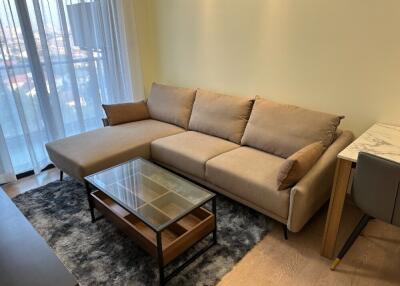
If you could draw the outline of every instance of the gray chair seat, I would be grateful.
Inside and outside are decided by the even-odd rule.
[[[365,213],[347,240],[334,261],[331,266],[331,270],[335,270],[337,266],[351,247],[359,235],[371,219],[379,219],[385,222],[393,225],[400,226],[400,164],[368,153],[360,152],[357,161],[357,165],[352,187],[352,196],[355,204]]]

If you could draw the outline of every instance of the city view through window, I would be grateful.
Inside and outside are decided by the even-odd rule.
[[[27,0],[26,5],[30,27],[26,27],[26,22],[20,21],[22,11],[14,0],[0,0],[0,39],[1,43],[0,60],[0,136],[4,136],[15,173],[20,173],[34,168],[32,161],[40,162],[41,168],[48,163],[47,157],[43,142],[78,133],[100,127],[102,114],[100,103],[118,101],[109,92],[114,84],[109,82],[113,62],[105,56],[106,43],[104,43],[107,31],[96,25],[105,20],[103,14],[90,2],[54,0]],[[53,125],[57,128],[58,135],[50,134],[47,125]],[[28,57],[37,55],[40,67]],[[81,30],[74,28],[74,21],[80,21]],[[29,41],[29,36],[34,39],[34,46]],[[41,80],[44,93],[40,88]],[[37,157],[32,160],[32,154]],[[37,77],[41,73],[43,77]]]

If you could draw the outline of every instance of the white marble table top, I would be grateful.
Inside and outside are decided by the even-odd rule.
[[[346,148],[341,152],[338,155],[339,158],[348,160],[353,162],[357,162],[358,153],[361,151],[373,154],[383,158],[391,160],[400,163],[400,126],[391,125],[382,123],[376,123],[365,132]]]

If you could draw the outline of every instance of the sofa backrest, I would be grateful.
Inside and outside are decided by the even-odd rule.
[[[150,115],[151,118],[176,125],[187,129],[189,122],[194,100],[195,101],[196,89],[174,87],[155,83],[153,83],[150,95],[147,100],[147,104]]]
[[[251,114],[242,139],[241,143],[273,154],[281,157],[286,158],[306,146],[320,140],[325,148],[329,146],[333,141],[336,135],[336,130],[343,116],[334,115],[310,110],[291,105],[277,103],[270,100],[257,97],[254,104]]]
[[[254,99],[252,98],[227,95],[220,94],[199,89],[196,94],[196,98],[193,106],[192,113],[189,124],[189,130],[197,131],[232,141],[239,144],[243,135],[251,110]]]

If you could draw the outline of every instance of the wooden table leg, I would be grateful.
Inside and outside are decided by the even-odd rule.
[[[352,162],[347,160],[342,159],[338,159],[336,167],[336,171],[330,201],[328,213],[326,222],[325,227],[324,238],[323,236],[321,255],[327,258],[333,258],[335,251],[337,236],[340,224],[343,208],[350,177],[351,172]]]

